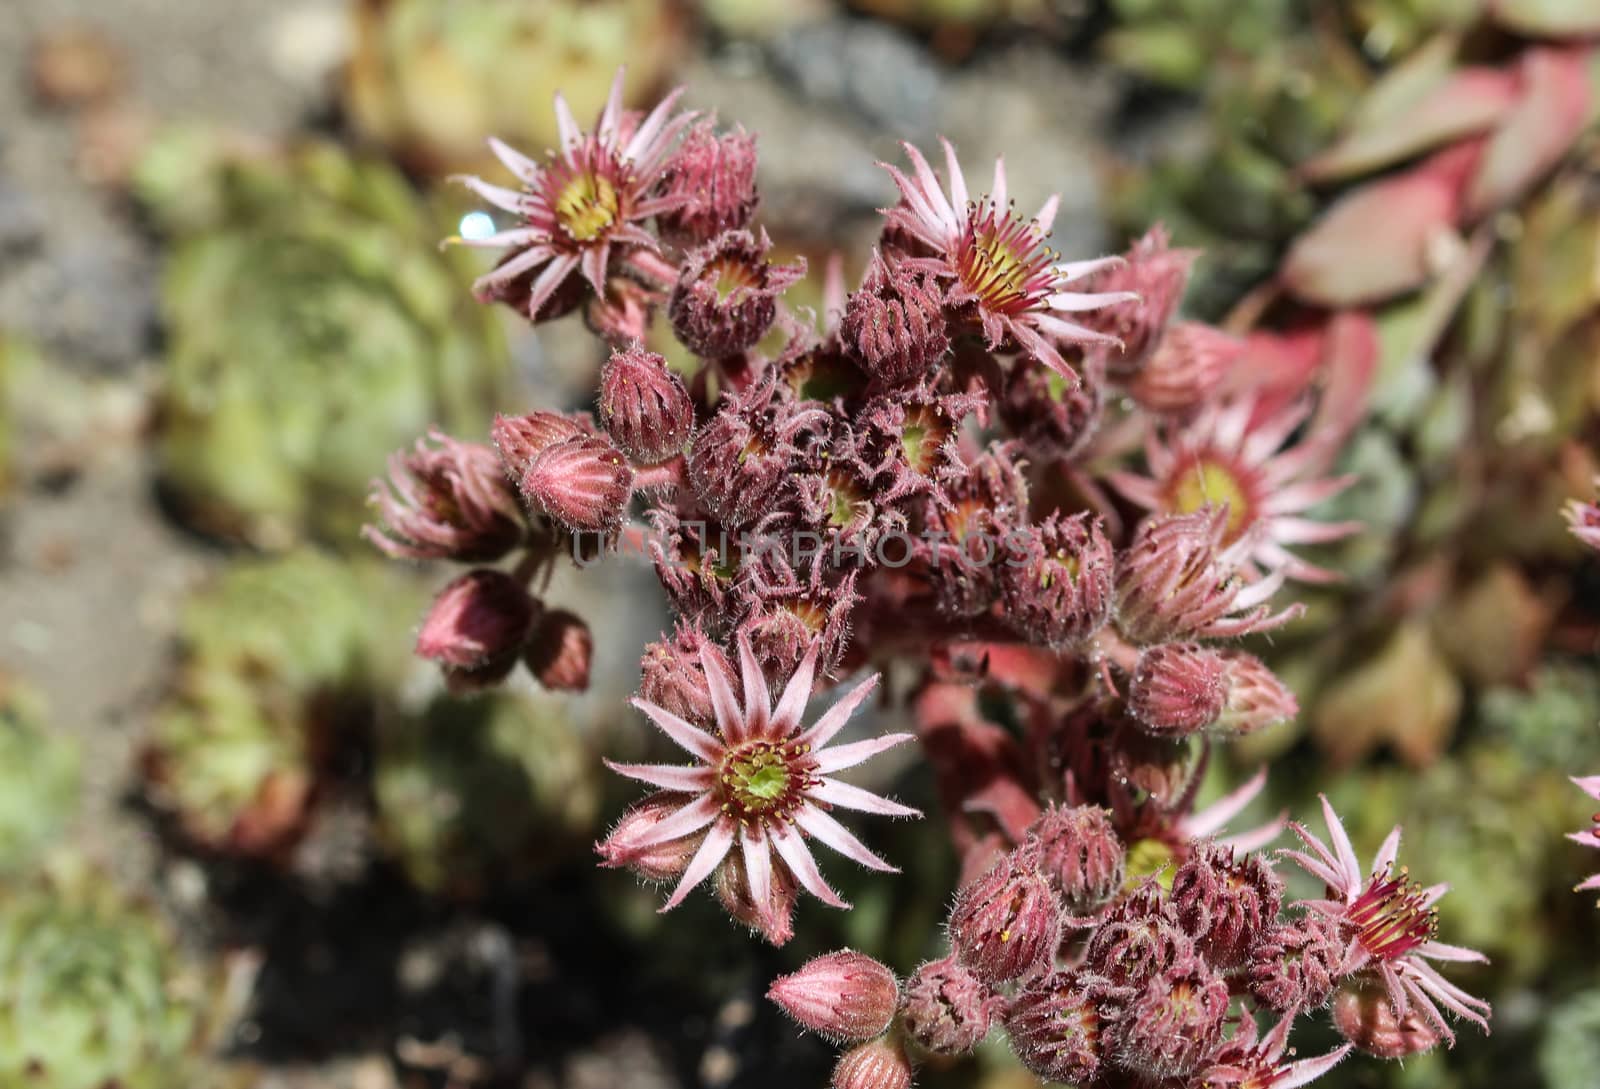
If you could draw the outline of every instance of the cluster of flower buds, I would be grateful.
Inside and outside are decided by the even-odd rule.
[[[930,766],[964,875],[948,923],[951,951],[904,980],[862,952],[826,955],[772,984],[771,998],[804,1028],[849,1046],[833,1074],[836,1089],[906,1089],[919,1054],[965,1055],[999,1025],[1024,1063],[1042,1076],[1086,1087],[1304,1084],[1347,1053],[1283,1063],[1294,1019],[1330,1003],[1351,1047],[1396,1056],[1451,1037],[1440,1008],[1481,1023],[1488,1011],[1425,961],[1471,957],[1431,939],[1435,891],[1410,886],[1386,849],[1370,882],[1344,889],[1344,840],[1294,856],[1339,895],[1287,906],[1272,864],[1258,854],[1285,825],[1217,838],[1265,781],[1261,775],[1205,811],[1193,805],[1214,743],[1292,718],[1296,700],[1262,660],[1225,642],[1292,622],[1301,607],[1274,601],[1287,584],[1334,576],[1288,548],[1334,541],[1359,527],[1316,520],[1314,508],[1350,483],[1329,469],[1363,410],[1377,343],[1369,318],[1323,314],[1290,338],[1262,330],[1245,337],[1176,317],[1195,254],[1154,228],[1121,256],[1066,260],[1048,245],[1057,201],[1027,217],[1012,204],[1002,162],[980,194],[945,141],[940,170],[912,145],[886,171],[884,227],[855,290],[829,261],[820,325],[785,300],[806,266],[779,261],[756,213],[754,138],[679,109],[677,91],[643,114],[624,108],[620,80],[591,130],[556,99],[562,146],[539,158],[490,142],[516,186],[466,182],[504,216],[500,231],[462,243],[503,251],[475,290],[539,323],[578,311],[613,351],[599,374],[594,414],[544,411],[495,421],[492,448],[441,438],[397,459],[369,536],[391,555],[481,564],[442,592],[417,644],[459,688],[494,683],[522,661],[551,689],[582,688],[594,642],[580,619],[540,603],[527,588],[569,549],[582,564],[623,543],[647,553],[676,617],[673,630],[645,650],[637,709],[693,762],[611,766],[652,789],[597,846],[603,864],[671,885],[664,911],[704,884],[734,919],[777,946],[791,938],[802,894],[843,909],[811,851],[818,842],[874,871],[895,869],[834,816],[839,810],[910,818],[916,811],[833,776],[915,736]],[[871,675],[806,725],[811,698],[848,672],[893,662],[922,670],[911,705],[916,731],[831,744],[878,679]],[[1282,1017],[1263,1037],[1247,1016],[1228,1034],[1230,999]],[[674,368],[648,347],[670,335],[683,349]]]

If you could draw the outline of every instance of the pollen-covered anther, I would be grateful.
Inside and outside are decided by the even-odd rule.
[[[764,740],[754,740],[729,749],[723,758],[717,775],[722,812],[742,824],[790,820],[792,811],[802,803],[804,792],[820,783],[810,745],[802,743],[781,743]]]
[[[1347,920],[1356,927],[1358,943],[1376,960],[1390,961],[1404,956],[1435,937],[1438,925],[1438,910],[1430,904],[1426,890],[1411,878],[1407,869],[1402,866],[1397,873],[1387,869],[1374,877],[1366,889],[1349,908]]]

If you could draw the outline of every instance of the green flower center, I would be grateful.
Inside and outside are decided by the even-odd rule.
[[[561,188],[553,205],[556,216],[570,237],[579,242],[593,241],[617,220],[620,207],[618,194],[611,181],[590,169],[572,176]]]
[[[752,820],[782,819],[801,803],[804,793],[815,781],[811,773],[814,764],[809,755],[809,746],[753,740],[729,750],[723,759],[718,777],[723,811],[743,823]]]

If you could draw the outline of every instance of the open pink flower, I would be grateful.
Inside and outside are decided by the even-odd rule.
[[[510,249],[507,258],[474,284],[479,297],[492,298],[516,280],[533,274],[526,310],[532,319],[575,269],[580,271],[598,295],[604,296],[607,270],[614,248],[656,250],[657,242],[639,223],[680,205],[684,197],[651,195],[668,164],[673,142],[694,115],[672,112],[682,90],[674,90],[642,120],[622,108],[622,70],[618,71],[594,132],[581,132],[563,96],[556,94],[555,105],[561,145],[558,153],[549,151],[544,165],[490,137],[491,150],[521,184],[520,190],[507,189],[470,176],[460,180],[491,204],[521,218],[520,225],[477,239],[451,239],[470,246]]]
[[[802,887],[832,907],[848,906],[824,880],[805,838],[811,837],[869,868],[894,873],[896,868],[871,851],[829,813],[834,807],[889,816],[920,816],[919,812],[829,776],[912,738],[910,733],[889,734],[832,748],[824,748],[877,685],[877,674],[853,688],[806,730],[800,723],[811,693],[822,643],[814,640],[774,706],[759,660],[743,631],[737,640],[744,700],[742,705],[720,658],[702,647],[700,657],[718,730],[714,736],[664,708],[638,698],[631,702],[668,736],[700,761],[692,766],[607,764],[615,771],[681,797],[679,809],[626,843],[607,842],[601,850],[613,864],[627,864],[630,856],[708,829],[662,911],[675,907],[727,859],[741,867],[754,904],[770,903],[776,883],[774,867],[784,867]]]
[[[1062,375],[1076,382],[1075,374],[1059,353],[1057,343],[1116,343],[1115,338],[1058,316],[1138,299],[1127,291],[1092,293],[1065,290],[1066,286],[1123,260],[1115,257],[1058,264],[1058,254],[1046,245],[1059,198],[1052,196],[1032,219],[1024,219],[1011,208],[1003,160],[996,161],[991,192],[972,201],[952,144],[943,139],[949,188],[948,197],[925,157],[911,144],[903,144],[914,170],[914,179],[890,164],[883,164],[902,194],[902,203],[886,212],[891,227],[901,229],[932,253],[903,259],[901,266],[951,281],[948,303],[956,308],[972,305],[991,349],[1009,340]]]
[[[1449,983],[1429,961],[1487,962],[1480,952],[1434,941],[1438,917],[1435,904],[1449,889],[1445,884],[1423,887],[1413,881],[1405,868],[1394,869],[1402,830],[1397,826],[1380,846],[1369,875],[1364,877],[1347,832],[1325,796],[1321,804],[1332,844],[1331,848],[1297,821],[1289,825],[1308,850],[1282,852],[1328,887],[1328,899],[1302,902],[1301,906],[1337,920],[1348,941],[1341,974],[1368,973],[1382,983],[1397,1019],[1403,1020],[1413,1007],[1452,1045],[1455,1036],[1439,1009],[1439,1005],[1487,1030],[1490,1004]]]
[[[1338,445],[1331,435],[1312,435],[1292,445],[1285,445],[1311,412],[1302,401],[1259,418],[1253,398],[1241,397],[1215,402],[1184,425],[1165,424],[1148,432],[1145,445],[1146,477],[1122,471],[1110,474],[1111,483],[1130,500],[1156,512],[1184,515],[1208,506],[1227,508],[1223,546],[1250,541],[1245,571],[1281,571],[1301,581],[1329,581],[1338,576],[1292,555],[1285,546],[1335,541],[1360,530],[1360,522],[1323,522],[1304,517],[1302,513],[1346,489],[1354,477],[1321,477]]]
[[[1330,1071],[1353,1049],[1353,1045],[1346,1044],[1322,1056],[1285,1062],[1283,1058],[1286,1050],[1292,1056],[1295,1052],[1287,1049],[1289,1034],[1299,1011],[1295,1010],[1283,1017],[1265,1037],[1257,1038],[1257,1027],[1252,1017],[1242,1017],[1237,1031],[1215,1054],[1197,1075],[1194,1083],[1207,1089],[1295,1089],[1308,1084]]]
[[[1596,814],[1593,827],[1586,830],[1569,834],[1568,838],[1587,847],[1600,848],[1600,814]],[[1571,781],[1590,796],[1600,802],[1600,775],[1585,777],[1573,777]],[[1600,873],[1596,873],[1577,885],[1573,891],[1600,890]]]

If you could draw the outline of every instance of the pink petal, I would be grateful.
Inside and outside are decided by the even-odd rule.
[[[688,793],[699,793],[708,790],[714,780],[714,770],[703,765],[689,767],[670,765],[638,764],[619,763],[608,759],[603,761],[610,770],[630,778],[670,791]]]
[[[1455,962],[1488,963],[1488,958],[1480,952],[1468,948],[1451,945],[1435,941],[1429,941],[1417,947],[1416,954],[1431,959]]]
[[[772,729],[778,736],[787,736],[798,728],[810,699],[821,646],[820,641],[814,641],[784,689],[772,717]]]
[[[1003,156],[996,159],[990,196],[995,208],[1003,211],[1007,207],[1009,199],[1007,176]]]
[[[881,675],[874,674],[858,685],[827,710],[815,724],[798,739],[800,743],[810,745],[813,750],[820,750],[837,734],[860,704],[876,687]]]
[[[678,716],[658,706],[638,698],[629,701],[677,744],[693,755],[709,763],[713,763],[721,757],[723,750],[711,736]]]
[[[727,855],[734,841],[734,821],[722,820],[715,824],[690,862],[672,895],[658,912],[664,913],[679,905],[691,890],[711,874]]]
[[[758,829],[747,826],[740,829],[739,837],[746,875],[752,902],[761,910],[771,901],[772,875],[771,848],[766,836]]]
[[[555,95],[554,106],[557,120],[560,145],[563,153],[569,153],[579,147],[582,141],[582,133],[564,96],[559,92]]]
[[[582,272],[598,296],[604,297],[606,274],[609,256],[610,243],[602,242],[585,248],[581,260]]]
[[[952,204],[957,213],[963,212],[970,201],[968,190],[954,147],[948,139],[940,136],[940,142],[943,148]]]
[[[869,849],[840,823],[818,807],[811,805],[803,805],[796,811],[794,818],[797,825],[813,837],[839,853],[869,868],[883,872],[900,872],[896,868]]]
[[[1584,777],[1572,777],[1570,781],[1595,799],[1600,801],[1600,775]]]
[[[836,780],[824,778],[806,792],[809,797],[836,807],[892,817],[922,817],[921,811],[902,805],[853,785]]]
[[[520,215],[527,211],[528,199],[525,194],[486,182],[474,176],[460,176],[455,179],[489,203],[503,210]]]
[[[531,186],[539,180],[541,171],[537,162],[493,136],[487,140],[491,151],[502,164],[521,181]]]
[[[850,905],[829,887],[821,875],[814,858],[802,838],[791,826],[782,825],[772,828],[770,835],[773,846],[782,860],[803,888],[828,905],[842,909],[848,909]]]
[[[691,834],[712,823],[720,814],[720,808],[714,798],[705,793],[634,839],[628,840],[624,847],[629,851],[640,850],[669,842]]]
[[[706,648],[702,647],[699,652],[699,659],[705,676],[719,731],[730,745],[736,744],[745,739],[744,717],[730,683],[720,663]]]
[[[1326,1074],[1354,1049],[1354,1045],[1347,1043],[1326,1055],[1320,1057],[1296,1061],[1281,1068],[1272,1082],[1272,1089],[1297,1089]]]
[[[1266,769],[1263,765],[1252,777],[1239,787],[1202,810],[1194,813],[1183,822],[1184,833],[1191,838],[1203,838],[1214,834],[1246,807],[1264,787],[1266,782]]]
[[[1352,891],[1361,884],[1362,877],[1359,863],[1348,835],[1340,819],[1325,795],[1319,794],[1325,819],[1342,871],[1347,879],[1346,888]]]
[[[530,294],[526,309],[529,316],[535,316],[538,312],[577,265],[578,257],[568,254],[561,254],[554,257],[536,279],[530,289]]]
[[[913,734],[903,732],[885,735],[837,747],[823,749],[812,754],[819,774],[827,774],[853,767],[878,754],[914,738]]]
[[[625,75],[625,67],[619,66],[614,75],[605,104],[597,124],[597,134],[600,142],[608,147],[615,147],[619,124],[622,117],[622,100]]]
[[[746,632],[740,629],[737,638],[744,698],[744,709],[749,735],[762,736],[766,733],[771,706],[771,700],[765,677]]]

